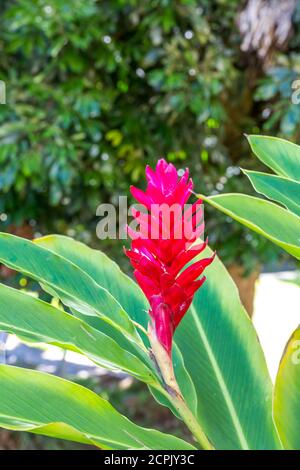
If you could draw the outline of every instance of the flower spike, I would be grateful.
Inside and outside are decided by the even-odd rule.
[[[200,277],[206,268],[213,260],[214,256],[198,260],[199,255],[207,247],[207,241],[199,243],[198,238],[203,234],[204,224],[202,218],[202,200],[185,207],[193,189],[193,183],[189,176],[188,168],[179,179],[175,166],[167,163],[164,159],[160,159],[154,170],[147,165],[146,170],[147,187],[145,192],[135,187],[131,187],[131,193],[136,200],[147,208],[146,213],[133,209],[132,214],[139,226],[139,231],[134,231],[128,227],[128,235],[132,238],[131,249],[125,251],[131,262],[136,280],[150,303],[150,314],[149,335],[155,336],[155,341],[163,347],[168,357],[171,357],[173,336],[175,331],[190,305],[196,292],[205,281],[205,277]],[[191,264],[196,256],[198,261]],[[154,342],[150,339],[152,347]]]

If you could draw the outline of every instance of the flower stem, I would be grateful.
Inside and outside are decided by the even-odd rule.
[[[188,407],[182,396],[174,398],[172,396],[171,400],[176,409],[182,418],[186,425],[197,440],[203,450],[214,450],[214,448],[206,436],[197,420],[195,418],[193,414]]]
[[[161,393],[169,399],[176,410],[181,417],[183,421],[200,445],[202,450],[215,450],[213,446],[206,436],[200,425],[186,403],[184,399],[181,394],[178,395],[176,391],[169,389],[169,387],[167,391],[165,387],[153,385]]]
[[[176,380],[171,357],[157,339],[154,329],[150,325],[148,334],[152,350],[151,352],[153,360],[155,358],[155,364],[163,380],[164,386],[156,384],[156,388],[169,399],[185,423],[200,445],[203,450],[214,450],[214,448],[206,436],[197,420],[189,408],[183,397]]]

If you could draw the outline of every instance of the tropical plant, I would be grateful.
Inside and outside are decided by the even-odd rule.
[[[275,175],[253,171],[243,170],[257,192],[265,196],[268,200],[241,194],[224,194],[203,198],[210,204],[241,223],[267,238],[282,248],[297,259],[300,260],[300,146],[279,138],[265,136],[253,135],[248,137],[252,150],[263,163],[274,171]],[[276,204],[270,200],[280,204]]]
[[[0,286],[0,328],[23,339],[55,345],[84,355],[102,367],[121,370],[143,382],[161,405],[169,407],[178,418],[184,421],[194,436],[194,441],[189,443],[170,435],[137,426],[119,413],[106,401],[86,388],[52,375],[7,365],[0,365],[0,425],[5,428],[43,434],[95,445],[105,449],[282,449],[282,442],[286,448],[300,448],[297,417],[299,368],[290,366],[295,354],[294,343],[290,343],[278,376],[274,393],[262,350],[252,323],[240,302],[236,287],[219,259],[204,242],[196,243],[197,249],[193,250],[195,239],[202,231],[195,217],[200,202],[196,202],[189,213],[194,230],[185,238],[174,238],[179,219],[175,216],[171,221],[170,238],[164,239],[162,232],[165,228],[162,219],[150,210],[147,216],[137,211],[133,213],[141,227],[158,227],[159,239],[137,239],[131,230],[132,247],[127,253],[135,269],[135,276],[142,289],[122,272],[106,255],[68,237],[52,235],[31,241],[6,233],[0,234],[0,262],[40,282],[44,290],[60,300],[61,308],[4,285]],[[183,208],[193,185],[186,172],[178,182],[175,168],[161,160],[155,171],[147,169],[148,186],[145,193],[135,188],[132,194],[147,207],[153,198],[169,207],[176,201]],[[198,279],[206,266],[207,280]],[[199,259],[200,251],[205,258]]]
[[[263,199],[241,194],[228,194],[203,198],[211,205],[280,246],[299,261],[300,257],[300,146],[279,138],[254,135],[248,137],[252,149],[256,156],[266,165],[274,171],[275,175],[265,173],[243,170],[257,192],[263,195],[268,199]],[[274,392],[274,416],[283,445],[289,449],[299,449],[300,443],[299,437],[296,432],[296,416],[299,405],[299,391],[300,381],[299,362],[300,328],[298,327],[289,340],[282,357],[276,380]],[[280,204],[276,204],[270,200]]]

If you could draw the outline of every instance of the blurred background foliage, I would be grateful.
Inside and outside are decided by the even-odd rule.
[[[299,2],[286,0],[279,3],[289,9],[284,31],[284,38],[278,38],[278,11],[270,1],[204,0],[71,0],[2,0],[0,18],[0,42],[1,52],[0,77],[7,84],[7,104],[0,106],[0,221],[2,229],[30,237],[39,233],[59,232],[76,237],[107,251],[122,264],[121,241],[98,241],[95,236],[97,206],[104,202],[118,203],[118,196],[128,194],[130,184],[144,185],[144,170],[146,163],[153,164],[162,155],[179,168],[190,166],[196,191],[208,194],[219,192],[251,192],[250,186],[240,172],[239,167],[258,168],[258,160],[252,157],[243,133],[267,133],[295,140],[299,138],[300,107],[291,103],[292,82],[299,76],[300,68],[300,13]],[[227,265],[242,265],[248,274],[260,264],[269,262],[279,256],[275,246],[243,228],[221,214],[207,208],[207,231],[212,245]],[[255,38],[256,30],[251,30],[251,8],[259,14],[262,4],[269,9],[261,19],[260,38]]]

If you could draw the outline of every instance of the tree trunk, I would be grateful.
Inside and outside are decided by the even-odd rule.
[[[34,232],[32,226],[26,223],[22,224],[24,225],[19,226],[11,225],[7,227],[6,232],[21,237],[28,239],[33,239],[34,235]],[[4,265],[0,265],[0,277],[3,279],[8,279],[12,277],[17,273],[13,270]]]
[[[260,272],[260,267],[257,267],[257,269],[251,272],[249,276],[245,276],[245,272],[243,266],[232,264],[234,265],[229,266],[228,270],[236,285],[238,289],[241,301],[245,308],[251,318],[253,314],[254,307],[255,287],[256,281],[258,280]]]

